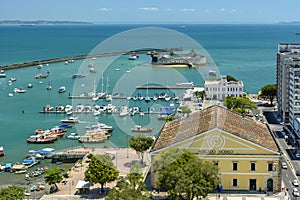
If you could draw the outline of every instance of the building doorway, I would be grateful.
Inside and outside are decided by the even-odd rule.
[[[249,190],[254,191],[256,191],[256,179],[249,179]]]
[[[267,191],[273,191],[273,178],[272,180],[271,178],[267,180]]]

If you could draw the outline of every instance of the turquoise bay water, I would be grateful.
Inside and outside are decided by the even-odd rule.
[[[0,145],[4,146],[6,155],[0,159],[0,164],[20,162],[31,148],[35,150],[47,147],[51,147],[57,150],[79,146],[79,142],[61,138],[53,144],[42,145],[28,144],[25,139],[34,133],[34,129],[47,129],[60,124],[59,120],[68,117],[60,114],[47,115],[38,113],[46,104],[61,105],[82,103],[94,105],[92,101],[77,100],[71,101],[67,96],[73,92],[73,85],[75,80],[70,77],[81,67],[82,61],[76,61],[67,65],[63,63],[53,63],[39,71],[36,66],[6,71],[7,79],[0,79]],[[229,74],[244,82],[246,93],[256,93],[265,83],[275,83],[276,53],[278,43],[288,42],[293,43],[299,42],[299,37],[294,33],[299,32],[300,26],[280,25],[186,25],[184,29],[179,25],[158,25],[158,27],[168,28],[186,34],[202,45],[210,55],[216,64],[221,74]],[[29,61],[75,55],[88,54],[96,45],[115,34],[134,28],[144,27],[144,25],[104,25],[52,26],[0,26],[0,66],[4,65]],[[145,55],[141,55],[137,61],[128,61],[127,56],[122,56],[117,59],[103,72],[104,84],[109,80],[108,91],[122,93],[128,95],[146,94],[145,90],[134,90],[134,86],[128,91],[126,85],[141,81],[150,85],[152,76],[160,79],[163,84],[168,85],[174,84],[178,81],[177,76],[172,76],[172,73],[178,73],[184,76],[188,81],[192,81],[199,85],[203,85],[203,80],[194,69],[176,69],[171,73],[169,69],[163,68],[152,68],[147,64],[151,59]],[[156,129],[153,134],[158,133],[163,123],[159,121],[152,115],[138,116],[121,118],[116,115],[102,115],[97,118],[91,115],[83,115],[79,116],[86,122],[94,122],[98,121],[113,125],[115,129],[109,142],[100,145],[105,146],[117,146],[124,147],[128,145],[127,139],[132,135],[130,128],[135,124],[152,126]],[[78,79],[78,87],[74,89],[79,93],[93,92],[93,74],[89,74],[83,85]],[[150,103],[140,102],[130,102],[129,106],[139,106],[145,111],[151,107],[158,109],[159,105],[169,105],[165,102]],[[4,172],[0,177],[0,184],[14,182],[22,177]],[[15,87],[23,87],[28,91],[23,94],[16,94],[12,97],[8,97],[8,93],[12,93]],[[98,58],[94,60],[89,60],[85,63],[94,62],[96,68],[100,69],[105,60]],[[50,77],[38,80],[33,77],[38,73],[45,73],[50,70]],[[78,131],[82,133],[87,123],[83,123],[67,133]],[[184,91],[155,91],[149,90],[147,94],[151,96],[161,92],[176,92],[180,93]],[[114,100],[113,103],[119,106],[128,104],[128,100]],[[60,86],[66,86],[67,91],[61,95],[56,92]],[[10,86],[6,83],[10,77],[16,77],[17,81]],[[50,82],[53,88],[50,92],[46,90],[46,85]],[[101,91],[101,81],[97,81],[97,91]],[[138,72],[142,70],[145,76],[135,76]],[[27,89],[27,83],[33,83],[33,88]],[[108,104],[104,101],[99,101],[98,104]],[[120,71],[115,71],[115,67],[120,67]],[[102,70],[97,71],[98,78]],[[125,73],[129,68],[131,73]]]

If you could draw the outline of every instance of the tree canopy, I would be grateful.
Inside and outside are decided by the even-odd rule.
[[[141,163],[143,163],[143,158],[145,150],[146,151],[153,145],[154,141],[155,140],[151,137],[144,134],[139,134],[135,136],[133,136],[129,139],[129,143],[130,147],[134,149],[138,154],[141,158]]]
[[[25,195],[25,191],[23,187],[19,186],[8,186],[8,187],[0,189],[0,197],[1,199],[10,200],[20,200],[24,199]]]
[[[228,82],[232,81],[236,81],[234,82],[239,81],[237,79],[230,75],[227,75],[227,80]]]
[[[110,200],[120,199],[121,200],[148,200],[149,198],[145,193],[145,185],[143,181],[143,179],[141,167],[137,161],[135,164],[131,166],[130,171],[126,178],[123,178],[119,180],[116,186],[111,190],[109,194],[105,199]]]
[[[260,89],[261,95],[266,96],[270,101],[271,106],[273,105],[273,101],[275,96],[276,96],[277,88],[276,84],[267,84]]]
[[[218,171],[217,167],[212,163],[202,161],[197,157],[189,152],[182,150],[175,149],[171,149],[158,155],[154,162],[153,166],[155,173],[158,173],[158,179],[157,183],[160,188],[165,188],[172,199],[192,200],[196,197],[198,198],[200,197],[205,198],[209,192],[213,191],[217,188],[219,184]]]
[[[57,184],[58,183],[60,183],[63,179],[63,175],[60,173],[62,173],[60,169],[56,168],[52,168],[54,169],[50,169],[45,172],[46,174],[46,176],[44,178],[45,182],[49,184],[49,185],[53,185],[54,184],[56,189],[58,189]]]
[[[250,99],[246,97],[229,97],[229,96],[225,98],[224,105],[229,109],[235,112],[240,113],[242,114],[246,112],[247,109],[253,109],[257,107],[254,103],[252,103]]]
[[[101,186],[101,191],[104,192],[104,184],[115,181],[118,177],[119,176],[119,172],[114,165],[111,159],[108,155],[94,155],[90,154],[89,156],[90,160],[88,167],[84,174],[85,176],[84,180],[94,184],[99,183]]]
[[[193,93],[195,97],[196,96],[197,98],[201,98],[203,100],[204,99],[206,95],[204,90],[202,91],[196,91]]]

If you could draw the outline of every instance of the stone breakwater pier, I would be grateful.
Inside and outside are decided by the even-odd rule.
[[[165,49],[147,49],[131,51],[111,52],[95,54],[87,55],[80,55],[76,56],[62,57],[50,59],[40,60],[27,62],[15,64],[0,66],[0,70],[18,69],[19,68],[34,66],[45,64],[60,62],[65,62],[71,60],[77,60],[89,58],[100,57],[115,56],[122,55],[137,54],[141,54],[151,52],[165,52],[182,51],[182,48],[167,48]]]

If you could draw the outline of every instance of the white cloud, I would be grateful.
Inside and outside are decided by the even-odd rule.
[[[230,13],[231,12],[233,12],[233,13],[238,11],[235,9],[231,9]]]
[[[98,11],[103,11],[104,12],[113,10],[110,8],[99,8]]]
[[[180,11],[189,12],[195,12],[196,10],[192,8],[185,8]]]
[[[219,10],[223,12],[227,10],[225,8],[221,8],[221,9]]]
[[[159,9],[160,8],[152,7],[146,7],[142,8],[139,8],[139,10],[150,11],[158,11]]]

